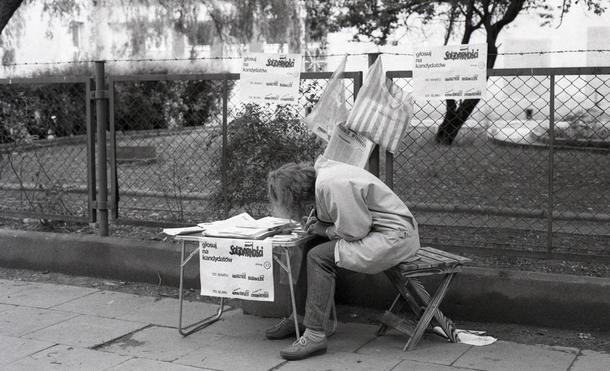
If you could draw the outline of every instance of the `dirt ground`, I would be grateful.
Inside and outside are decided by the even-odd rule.
[[[528,344],[542,344],[552,346],[572,347],[610,353],[610,332],[567,330],[554,328],[527,326],[505,323],[484,323],[459,321],[459,319],[454,319],[458,328],[487,331],[487,334],[502,340]],[[147,296],[178,298],[178,289],[174,287],[142,283],[130,282],[81,276],[72,276],[59,273],[0,268],[0,279],[15,280],[72,285]],[[337,309],[339,321],[376,324],[381,312],[367,308],[338,305]],[[210,301],[215,299],[206,299],[201,297],[193,290],[189,290],[186,296],[187,300],[195,300]],[[239,302],[229,301],[230,305],[239,306]]]

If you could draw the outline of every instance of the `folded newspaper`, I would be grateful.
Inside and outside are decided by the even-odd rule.
[[[324,153],[324,157],[333,160],[353,165],[361,168],[365,167],[375,145],[373,141],[347,128],[341,124],[337,124],[334,129]]]
[[[161,231],[164,233],[170,236],[183,235],[190,234],[199,233],[204,231],[204,228],[197,226],[191,226],[189,227],[165,228]]]
[[[217,237],[228,237],[250,239],[262,239],[276,234],[286,229],[290,229],[298,227],[298,225],[287,219],[278,218],[269,216],[258,219],[254,218],[247,213],[243,213],[224,220],[203,223],[193,226],[178,228],[166,228],[161,231],[168,235],[173,236],[197,233],[201,233],[206,236]]]
[[[279,233],[283,230],[296,226],[291,220],[268,216],[259,219],[255,219],[247,213],[242,213],[231,218],[224,220],[198,224],[199,227],[204,228],[202,233],[206,236],[215,237],[227,237],[251,239],[262,239]]]

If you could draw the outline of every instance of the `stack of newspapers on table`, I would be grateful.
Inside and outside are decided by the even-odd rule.
[[[253,239],[262,239],[282,232],[283,231],[298,228],[298,224],[288,219],[278,218],[269,216],[258,219],[254,218],[247,213],[243,213],[227,219],[205,223],[200,223],[195,226],[180,228],[167,228],[163,229],[163,233],[171,236],[201,233],[205,236],[230,238]]]

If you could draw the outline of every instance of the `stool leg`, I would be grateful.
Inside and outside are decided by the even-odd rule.
[[[396,308],[397,313],[404,305],[404,301],[400,303],[400,299],[403,297],[399,294],[397,294],[397,295],[389,309],[386,311],[393,313]],[[388,327],[389,326],[382,322],[377,331],[376,336],[381,336],[385,334],[387,330]]]
[[[456,332],[456,328],[452,320],[447,317],[438,309],[434,313],[434,317],[438,323],[445,333],[448,339],[452,342],[457,342]],[[430,295],[420,281],[416,279],[410,279],[408,283],[415,293],[423,303],[427,306],[431,299]]]
[[[445,274],[445,277],[436,291],[435,295],[429,303],[423,314],[419,320],[412,337],[409,340],[402,351],[413,350],[421,338],[424,331],[433,317],[447,290],[455,274],[455,273]]]
[[[406,302],[418,320],[422,316],[423,310],[413,295],[409,292],[407,282],[409,280],[404,278],[399,268],[392,268],[384,272],[398,292],[397,296],[389,310],[385,311],[393,314],[403,308],[403,307]],[[382,323],[377,331],[377,336],[383,335],[391,325],[384,323]],[[410,336],[411,332],[408,333]]]
[[[405,300],[414,314],[419,318],[423,312],[419,305],[416,301],[414,297],[408,292],[407,287],[407,281],[402,275],[399,270],[392,268],[393,269],[386,270],[385,273],[399,293]]]

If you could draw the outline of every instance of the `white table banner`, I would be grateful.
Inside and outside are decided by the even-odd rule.
[[[273,249],[271,240],[253,240],[205,237],[199,244],[201,295],[262,301],[274,301],[273,271]]]
[[[415,100],[475,99],[482,98],[486,90],[486,77],[487,43],[480,44],[454,45],[436,47],[414,47],[415,61],[413,72],[413,95]]]
[[[280,54],[258,53],[250,53],[243,57],[242,67],[240,75],[240,100],[245,103],[256,103],[261,104],[265,103],[282,104],[297,104],[299,96],[299,83],[302,59],[300,54]]]

